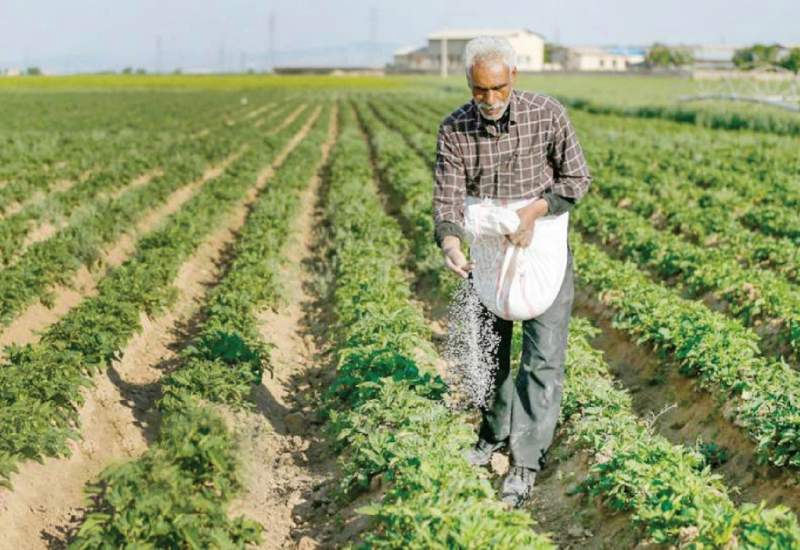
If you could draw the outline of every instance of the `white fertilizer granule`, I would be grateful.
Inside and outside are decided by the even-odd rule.
[[[451,394],[450,405],[459,409],[490,407],[494,396],[493,387],[494,378],[497,367],[496,352],[500,339],[493,327],[491,316],[483,307],[474,288],[471,280],[463,280],[454,294],[449,310],[448,334],[443,356],[447,364],[446,382],[450,386]]]

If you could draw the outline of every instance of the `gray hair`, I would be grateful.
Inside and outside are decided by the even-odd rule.
[[[507,38],[495,36],[480,36],[471,40],[466,44],[464,58],[465,56],[465,67],[467,78],[471,79],[471,70],[474,64],[481,61],[496,61],[502,63],[511,69],[516,68],[516,52]]]

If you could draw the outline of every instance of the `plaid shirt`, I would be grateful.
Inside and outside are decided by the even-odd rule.
[[[475,101],[471,100],[445,118],[440,125],[437,142],[433,204],[436,242],[440,245],[445,235],[456,235],[463,239],[463,210],[465,194],[479,197],[502,198],[511,200],[541,197],[548,201],[550,215],[565,212],[587,192],[591,179],[581,147],[563,106],[553,98],[542,94],[513,90],[509,107],[499,121],[490,121],[481,117]]]

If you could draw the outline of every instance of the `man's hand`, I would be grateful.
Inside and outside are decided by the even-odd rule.
[[[442,250],[444,257],[445,266],[459,276],[466,279],[469,271],[473,268],[472,263],[467,261],[464,255],[461,251],[459,238],[453,235],[447,235],[442,242]]]
[[[508,240],[514,245],[523,248],[529,246],[533,237],[535,221],[540,217],[546,214],[548,210],[548,204],[546,200],[542,199],[538,199],[531,204],[516,211],[520,219],[520,224],[517,231],[507,236]]]

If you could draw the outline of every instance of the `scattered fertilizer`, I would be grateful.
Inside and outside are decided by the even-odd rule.
[[[471,278],[461,282],[452,299],[449,309],[448,334],[443,356],[447,364],[446,381],[450,387],[452,397],[448,401],[452,407],[461,409],[490,407],[493,399],[493,383],[498,364],[495,355],[500,338],[493,328],[492,316],[481,304]]]

